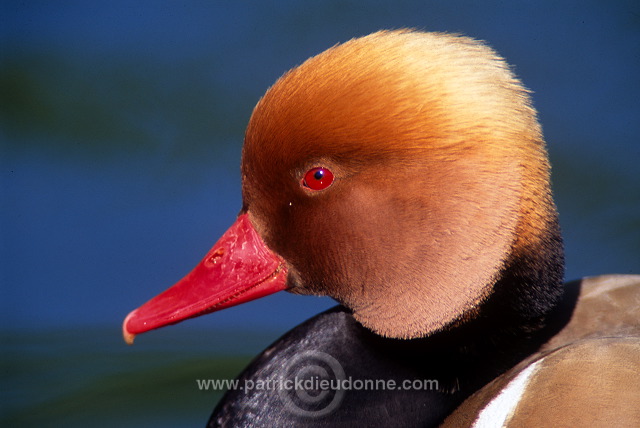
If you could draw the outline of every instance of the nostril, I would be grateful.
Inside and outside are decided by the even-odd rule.
[[[208,264],[216,264],[219,260],[225,253],[225,249],[224,247],[220,247],[214,252],[210,256],[208,259]]]

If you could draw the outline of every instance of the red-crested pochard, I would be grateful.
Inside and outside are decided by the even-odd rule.
[[[172,287],[129,314],[123,324],[124,339],[130,344],[137,334],[284,290],[299,294],[329,295],[342,304],[293,329],[261,354],[245,370],[214,411],[208,426],[315,427],[356,426],[524,426],[589,426],[603,412],[613,409],[615,426],[640,426],[639,360],[640,334],[636,314],[639,277],[595,279],[563,286],[563,247],[549,182],[549,165],[542,133],[527,92],[501,57],[482,43],[462,36],[404,30],[379,32],[338,45],[310,59],[282,76],[257,104],[247,127],[242,158],[243,207],[236,221],[192,272]]]

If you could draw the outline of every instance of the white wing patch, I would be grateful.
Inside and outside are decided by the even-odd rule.
[[[502,427],[512,415],[523,395],[529,383],[530,379],[537,369],[542,359],[530,365],[519,373],[502,391],[502,392],[489,402],[487,406],[479,413],[478,417],[473,425],[473,428],[491,428]]]

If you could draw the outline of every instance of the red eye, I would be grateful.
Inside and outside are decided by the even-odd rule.
[[[331,185],[334,179],[333,173],[329,170],[325,168],[321,167],[313,168],[306,172],[302,182],[303,186],[316,191],[325,189]]]

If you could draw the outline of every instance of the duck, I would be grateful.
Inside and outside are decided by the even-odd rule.
[[[189,275],[126,316],[122,336],[129,345],[139,334],[279,292],[331,296],[339,304],[292,329],[261,353],[244,370],[213,411],[207,426],[336,427],[357,425],[394,427],[485,426],[594,426],[594,421],[616,422],[614,426],[640,426],[640,328],[637,315],[640,276],[613,275],[564,283],[564,251],[557,210],[552,196],[546,144],[529,93],[503,58],[485,43],[462,35],[405,29],[380,31],[339,44],[309,59],[281,76],[256,104],[246,129],[241,164],[243,206],[236,220]]]

